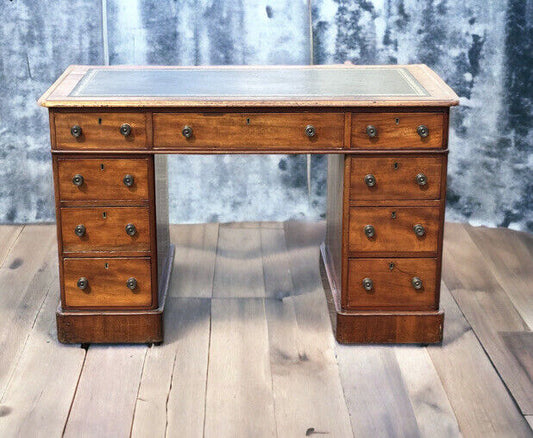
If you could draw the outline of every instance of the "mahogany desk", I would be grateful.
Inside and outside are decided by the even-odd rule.
[[[66,343],[117,342],[162,342],[163,336],[162,317],[174,250],[169,241],[166,168],[165,154],[274,153],[285,154],[328,154],[327,236],[321,250],[336,318],[336,337],[340,342],[431,343],[442,341],[443,312],[438,310],[445,203],[449,106],[458,104],[458,96],[426,65],[399,66],[239,67],[118,67],[70,66],[38,102],[49,109],[57,223],[61,300],[57,313],[58,339]]]

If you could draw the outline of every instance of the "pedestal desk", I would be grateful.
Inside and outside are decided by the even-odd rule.
[[[310,67],[116,67],[70,66],[38,102],[49,109],[57,224],[61,301],[57,311],[58,339],[66,343],[116,342],[149,343],[163,341],[163,314],[174,249],[169,241],[166,154],[328,154],[327,236],[321,250],[339,343],[433,343],[441,341],[444,313],[438,309],[445,203],[449,106],[458,104],[458,96],[426,65],[390,66],[340,66]]]

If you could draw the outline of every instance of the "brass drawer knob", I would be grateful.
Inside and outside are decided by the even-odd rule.
[[[129,289],[133,291],[134,290],[137,288],[137,280],[133,277],[132,277],[127,280],[126,284]]]
[[[413,230],[417,237],[423,237],[425,234],[425,230],[422,224],[417,224],[413,226]]]
[[[375,235],[375,229],[373,225],[366,225],[364,228],[365,235],[369,238],[369,239],[374,237]]]
[[[80,277],[77,282],[77,286],[80,290],[85,291],[88,287],[88,279],[85,277]]]
[[[417,128],[417,132],[418,134],[421,138],[425,138],[429,136],[429,129],[427,126],[423,125],[419,125]]]
[[[77,174],[72,178],[72,182],[75,186],[79,187],[82,186],[84,182],[84,178],[82,175],[78,174]]]
[[[413,277],[411,281],[411,283],[414,289],[416,290],[420,290],[423,288],[423,284],[422,280],[418,277]]]
[[[128,174],[126,174],[123,178],[123,184],[127,187],[132,187],[134,184],[134,178],[132,175]]]
[[[77,236],[79,237],[83,237],[86,233],[86,227],[82,224],[80,224],[76,226],[74,231]]]
[[[367,277],[362,280],[362,284],[364,289],[369,292],[370,291],[372,291],[373,287],[373,281],[369,278]]]
[[[426,186],[428,181],[426,175],[422,173],[420,173],[416,175],[416,181],[419,186]]]
[[[373,138],[377,137],[377,128],[372,125],[368,125],[366,128],[366,132],[369,138]]]
[[[120,126],[120,132],[124,137],[128,137],[131,134],[132,130],[131,126],[127,123],[125,123]]]
[[[77,125],[73,125],[70,130],[71,134],[74,138],[80,138],[82,134],[82,130],[81,126]]]
[[[372,174],[367,174],[364,178],[364,180],[365,184],[369,187],[373,187],[376,185],[377,181],[374,175]]]
[[[193,133],[193,128],[187,125],[185,126],[184,126],[182,130],[182,134],[184,137],[188,139],[192,137]]]
[[[310,138],[314,137],[316,135],[316,131],[314,126],[312,125],[307,125],[305,128],[305,134]]]
[[[131,223],[130,223],[126,225],[125,229],[126,233],[130,236],[134,236],[135,235],[137,231],[135,225]]]

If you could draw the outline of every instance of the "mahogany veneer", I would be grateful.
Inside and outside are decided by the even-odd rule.
[[[162,342],[163,336],[162,317],[174,250],[169,242],[166,164],[163,153],[213,154],[222,153],[328,153],[328,195],[327,234],[321,252],[335,332],[339,342],[388,343],[433,343],[442,340],[443,313],[438,309],[445,199],[449,107],[458,103],[457,95],[432,71],[424,65],[398,66],[342,66],[310,67],[115,67],[71,66],[43,96],[39,104],[49,108],[56,204],[61,300],[57,313],[58,337],[61,342]]]

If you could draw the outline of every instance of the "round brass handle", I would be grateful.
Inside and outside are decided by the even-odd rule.
[[[82,133],[82,129],[81,126],[77,125],[73,125],[70,130],[71,134],[74,138],[78,138],[81,137]]]
[[[423,288],[423,284],[422,280],[418,277],[413,277],[411,281],[411,283],[414,289],[416,290],[420,290]]]
[[[373,225],[366,225],[364,228],[365,235],[369,238],[369,239],[374,237],[375,235],[375,229]]]
[[[366,128],[366,132],[369,138],[373,138],[377,137],[377,128],[372,125],[368,125]]]
[[[372,174],[367,174],[364,178],[364,180],[365,184],[369,187],[373,187],[376,185],[377,181],[374,175]]]
[[[77,236],[79,237],[83,237],[86,233],[86,227],[82,224],[80,224],[76,226],[74,231]]]
[[[132,277],[127,280],[126,284],[129,289],[133,291],[134,290],[137,288],[137,280],[133,277]]]
[[[192,137],[193,133],[193,128],[187,125],[185,126],[184,126],[182,130],[182,134],[184,137],[188,139]]]
[[[373,282],[370,278],[366,277],[368,278],[364,278],[362,281],[363,288],[367,291],[371,291],[373,288]]]
[[[314,126],[312,125],[307,125],[305,128],[305,134],[310,138],[315,136],[316,134],[316,130]]]
[[[84,291],[85,290],[88,288],[88,279],[85,277],[80,277],[77,282],[77,286],[79,289]]]
[[[131,134],[132,130],[131,126],[127,123],[125,123],[120,126],[120,133],[125,137],[129,136]]]
[[[134,178],[132,175],[128,174],[126,174],[123,178],[123,184],[127,187],[132,187],[134,184]]]
[[[135,235],[137,231],[135,225],[131,223],[130,223],[126,225],[125,229],[126,233],[130,236],[134,236]]]
[[[421,138],[425,138],[429,136],[429,129],[427,126],[423,125],[419,125],[417,128],[417,132],[418,134]]]
[[[79,187],[82,186],[84,182],[84,178],[82,175],[78,174],[77,174],[72,178],[72,182],[75,186]]]
[[[420,224],[417,224],[413,226],[413,230],[415,234],[419,237],[423,237],[425,235],[425,231],[424,227]]]
[[[422,173],[420,173],[416,175],[416,181],[419,186],[426,186],[428,181],[426,175]]]

